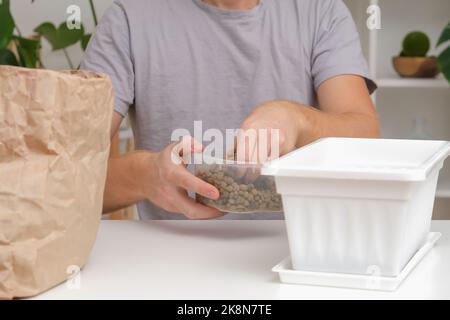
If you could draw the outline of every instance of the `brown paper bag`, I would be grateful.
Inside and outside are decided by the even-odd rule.
[[[110,141],[110,130],[114,98],[112,83],[107,77],[93,73],[77,71],[59,72],[0,66],[0,298],[28,297],[38,294],[66,280],[77,266],[83,267],[93,246],[101,217],[103,196]]]

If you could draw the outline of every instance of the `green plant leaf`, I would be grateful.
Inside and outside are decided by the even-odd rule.
[[[10,42],[12,38],[15,26],[14,20],[10,12],[10,0],[1,0],[0,3],[0,48],[6,48]]]
[[[1,48],[0,51],[0,65],[6,65],[19,66],[19,62],[18,62],[16,57],[13,52],[8,49],[4,48]]]
[[[439,55],[438,60],[439,66],[441,70],[445,77],[448,81],[450,84],[450,46],[446,49]]]
[[[38,26],[34,31],[44,37],[51,45],[53,51],[64,49],[76,43],[81,40],[84,34],[84,28],[82,24],[80,29],[75,29],[71,30],[67,27],[67,23],[63,22],[58,29],[50,22],[45,22]]]
[[[39,51],[41,47],[40,40],[35,39],[31,39],[19,37],[14,37],[14,40],[16,40],[17,48],[19,54],[20,60],[20,64],[25,67],[30,68],[35,68],[38,66],[39,58]]]
[[[444,29],[437,43],[437,47],[444,43],[445,42],[450,40],[450,21],[447,26]]]
[[[86,34],[82,37],[81,42],[81,46],[83,51],[85,51],[92,36],[92,34]]]

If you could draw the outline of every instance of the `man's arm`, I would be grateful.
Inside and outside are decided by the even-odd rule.
[[[103,206],[103,212],[106,213],[127,207],[137,202],[145,199],[145,197],[140,180],[142,176],[141,168],[145,160],[144,153],[140,152],[132,152],[120,157],[110,158],[108,162],[108,167]],[[111,132],[111,139],[115,136],[119,129],[123,117],[119,113],[114,112],[112,121]]]
[[[311,142],[323,137],[363,137],[374,138],[379,137],[379,123],[376,111],[363,78],[358,76],[348,75],[342,75],[330,79],[321,84],[318,90],[319,109],[303,105],[297,102],[280,100],[269,102],[255,109],[242,124],[242,135],[238,139],[238,159],[244,161],[265,161],[258,158],[258,148],[246,148],[245,132],[249,129],[279,129],[280,143],[279,150],[282,155]],[[272,148],[268,146],[269,157]],[[257,141],[252,144],[258,145]]]
[[[309,107],[301,107],[301,111],[299,135],[297,141],[297,146],[299,147],[314,141],[322,137],[346,137],[375,138],[379,137],[379,122],[377,113],[374,105],[371,99],[364,79],[358,76],[345,75],[333,78],[326,81],[319,87],[317,92],[320,110]]]
[[[132,152],[116,158],[109,158],[103,206],[103,212],[105,213],[129,206],[141,200],[148,200],[168,211],[183,214],[192,219],[202,219],[215,218],[224,214],[215,209],[207,207],[197,203],[192,199],[188,197],[187,190],[192,191],[204,196],[216,200],[219,196],[219,191],[213,186],[201,180],[188,172],[183,164],[174,162],[173,156],[179,157],[185,152],[200,152],[202,147],[188,137],[181,142],[170,145],[160,152],[140,151]],[[115,112],[113,117],[111,138],[117,133],[122,119],[120,114]]]

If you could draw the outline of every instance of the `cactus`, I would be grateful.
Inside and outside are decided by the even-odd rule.
[[[430,40],[428,36],[424,33],[419,31],[415,31],[406,35],[403,41],[403,47],[402,51],[400,55],[408,57],[425,57],[430,49]]]

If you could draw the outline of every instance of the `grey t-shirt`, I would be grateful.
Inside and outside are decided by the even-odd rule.
[[[108,74],[113,79],[116,95],[115,110],[123,115],[130,113],[137,148],[158,151],[170,143],[173,129],[186,128],[193,134],[193,124],[195,120],[203,120],[203,129],[216,128],[221,130],[238,128],[247,115],[257,106],[268,101],[282,99],[317,107],[316,90],[326,80],[341,74],[353,74],[365,77],[370,91],[375,90],[375,84],[368,79],[368,68],[362,53],[359,37],[350,13],[341,0],[261,0],[258,6],[250,10],[238,11],[225,10],[205,4],[202,0],[121,0],[115,2],[104,15],[87,49],[82,68]],[[153,219],[183,219],[181,215],[166,212],[145,201],[138,204],[139,217]],[[255,214],[251,215],[226,215],[225,219],[265,219],[282,218],[281,214]]]

